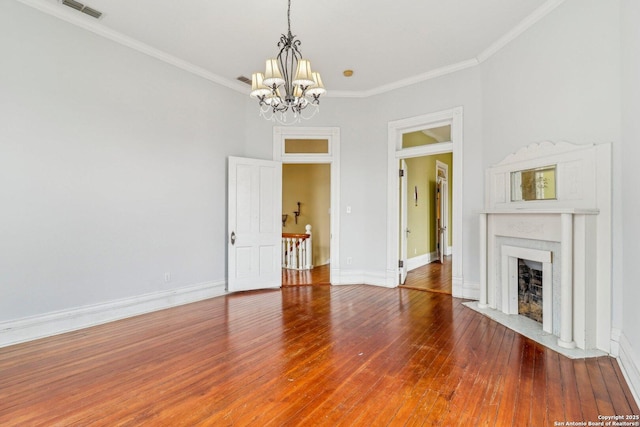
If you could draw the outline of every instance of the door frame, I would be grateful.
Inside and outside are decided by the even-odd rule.
[[[273,160],[286,164],[330,164],[330,187],[331,191],[330,198],[330,284],[340,284],[339,246],[340,182],[340,127],[294,127],[274,126],[273,131]],[[315,139],[328,141],[328,153],[285,153],[285,139]]]
[[[399,184],[398,163],[399,159],[416,157],[453,152],[453,217],[452,232],[453,236],[452,261],[452,296],[457,297],[463,297],[463,271],[462,204],[463,198],[462,175],[463,153],[463,110],[461,106],[447,110],[389,122],[388,127],[388,157],[387,204],[387,262],[386,285],[390,287],[398,287],[399,233],[400,221],[398,209],[399,197]],[[403,134],[446,125],[451,125],[451,141],[408,148],[402,148],[402,138]]]

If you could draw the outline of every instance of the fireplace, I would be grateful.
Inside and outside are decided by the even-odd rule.
[[[547,344],[552,337],[555,345],[564,349],[599,350],[609,352],[611,343],[611,277],[610,144],[581,146],[564,143],[542,143],[529,145],[488,170],[486,177],[486,209],[480,213],[480,297],[476,306],[479,310],[494,311],[507,323],[527,324],[527,329],[539,330],[532,335],[544,336]],[[553,192],[550,197],[536,200],[512,196],[517,193],[513,187],[524,181],[513,179],[515,173],[523,174],[532,170],[552,170]]]

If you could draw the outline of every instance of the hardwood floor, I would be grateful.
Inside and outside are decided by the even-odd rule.
[[[614,358],[570,360],[523,337],[462,305],[462,300],[443,294],[400,288],[392,289],[358,285],[354,286],[305,286],[232,294],[37,341],[0,349],[0,426],[73,425],[113,426],[117,425],[352,426],[422,425],[457,426],[553,426],[555,421],[598,421],[598,415],[640,414]]]
[[[330,285],[330,264],[316,267],[310,270],[302,270],[282,269],[282,286],[313,285]]]
[[[443,265],[438,262],[433,262],[415,269],[408,272],[405,282],[402,286],[409,289],[413,289],[447,294],[451,295],[452,291],[452,281],[451,256],[447,256]]]

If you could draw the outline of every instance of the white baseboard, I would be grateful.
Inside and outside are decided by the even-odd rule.
[[[624,333],[621,333],[618,341],[619,354],[617,358],[622,372],[628,384],[637,405],[640,406],[640,355],[636,354],[631,346]]]
[[[338,280],[332,280],[332,285],[345,285],[362,284],[386,287],[395,287],[395,285],[390,286],[388,285],[387,276],[385,271],[376,271],[354,270],[340,270]]]
[[[425,254],[421,255],[411,258],[407,259],[407,271],[410,271],[428,264],[436,260],[437,260],[437,253],[435,252]]]
[[[478,283],[463,281],[462,292],[462,298],[474,300],[480,300],[480,284]]]
[[[185,304],[226,294],[226,280],[213,282],[208,282],[175,289],[92,305],[54,312],[10,321],[0,322],[0,347],[3,347],[93,326],[129,317]]]
[[[622,333],[621,329],[615,328],[611,328],[609,350],[610,355],[616,358],[619,358],[620,352],[620,341]]]

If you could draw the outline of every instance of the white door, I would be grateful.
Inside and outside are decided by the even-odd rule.
[[[436,250],[438,259],[440,263],[444,263],[444,256],[447,255],[448,243],[448,165],[440,161],[436,161],[436,200],[435,204],[436,208]]]
[[[233,157],[228,158],[228,292],[267,288],[277,288],[281,286],[281,241],[282,223],[281,219],[282,201],[282,167],[280,162]]]
[[[405,283],[407,275],[407,239],[409,231],[408,227],[407,210],[407,194],[408,188],[407,184],[408,170],[407,165],[405,160],[401,160],[400,169],[400,250],[399,277],[400,285]]]

